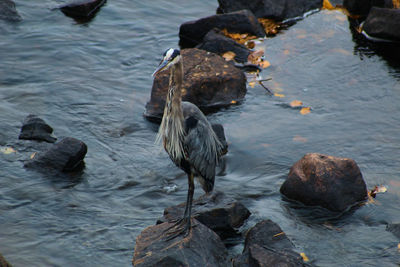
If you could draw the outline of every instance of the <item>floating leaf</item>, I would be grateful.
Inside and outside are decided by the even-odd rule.
[[[398,243],[397,248],[400,253],[400,243]]]
[[[256,82],[253,81],[248,83],[251,88],[255,88],[254,87],[256,83]]]
[[[232,104],[236,104],[238,102],[236,100],[232,100],[231,103]]]
[[[11,147],[3,147],[1,148],[0,149],[0,150],[2,153],[7,154],[15,153],[18,152]]]
[[[309,260],[309,259],[305,253],[301,252],[300,255],[303,259],[304,262],[308,262]]]
[[[278,93],[274,93],[274,96],[282,98],[286,96],[283,94]]]
[[[329,1],[330,0],[323,0],[323,9],[332,10],[336,9],[335,8]]]
[[[30,159],[32,159],[36,156],[37,152],[35,152],[31,154]]]
[[[289,55],[290,53],[291,52],[287,49],[286,49],[283,51],[284,55]]]
[[[379,186],[374,186],[374,188],[368,192],[368,195],[371,197],[375,198],[377,193],[383,193],[387,192],[387,188],[385,186],[381,185]]]
[[[290,106],[294,108],[295,107],[299,107],[303,105],[302,101],[296,100],[292,100],[294,101],[290,102]]]
[[[300,114],[305,115],[311,112],[311,108],[309,107],[304,107],[300,110]]]
[[[295,136],[294,136],[292,140],[295,142],[300,142],[305,143],[309,140],[307,138],[297,135]]]
[[[236,55],[234,52],[230,51],[226,52],[221,56],[224,57],[226,61],[229,61],[234,59]]]
[[[265,60],[262,60],[259,64],[261,67],[265,69],[266,68],[270,66],[271,65],[269,61]]]

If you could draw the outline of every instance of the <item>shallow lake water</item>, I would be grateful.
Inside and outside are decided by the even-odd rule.
[[[143,114],[152,86],[152,74],[166,48],[179,46],[178,30],[183,22],[215,14],[218,1],[108,1],[90,23],[79,24],[53,8],[66,1],[31,1],[15,0],[17,9],[24,21],[12,24],[0,21],[0,148],[12,147],[16,153],[0,153],[0,251],[13,266],[131,266],[136,237],[146,227],[155,223],[166,207],[186,201],[187,180],[183,172],[174,166],[165,152],[153,143],[159,126],[145,120]],[[277,95],[271,97],[261,85],[249,86],[245,101],[239,105],[220,110],[208,116],[209,121],[223,123],[229,146],[225,172],[216,177],[216,189],[245,204],[253,213],[241,230],[249,228],[262,219],[270,219],[279,224],[295,245],[298,252],[304,252],[315,266],[398,266],[400,259],[397,247],[399,240],[386,230],[386,224],[400,222],[400,133],[400,64],[385,54],[379,53],[366,42],[358,40],[351,28],[347,17],[338,11],[320,11],[309,16],[274,37],[263,40],[265,57],[272,65],[261,72],[261,79],[273,78],[264,84]],[[317,208],[307,208],[285,201],[278,191],[293,163],[309,152],[316,152],[354,159],[358,163],[368,187],[384,184],[389,190],[377,196],[375,203],[365,205],[342,216],[330,215]],[[54,135],[59,139],[70,135],[87,143],[86,167],[81,173],[52,175],[24,168],[23,164],[34,152],[46,149],[49,144],[17,140],[23,119],[30,113],[38,115],[54,128]],[[299,100],[312,111],[304,116],[288,104],[293,100]],[[240,253],[241,244],[229,248],[231,254]],[[194,197],[203,193],[199,188]]]

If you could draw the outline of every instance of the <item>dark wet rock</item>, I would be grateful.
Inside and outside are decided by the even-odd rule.
[[[106,2],[106,0],[77,0],[59,7],[60,9],[65,15],[75,19],[76,21],[81,22],[87,22],[94,18],[96,14],[100,9]]]
[[[192,229],[190,233],[187,237],[180,236],[168,241],[168,236],[165,231],[174,224],[170,223],[165,223],[149,227],[143,230],[136,240],[135,250],[132,262],[134,266],[158,266],[162,267],[173,266],[192,266],[196,267],[211,266],[230,266],[230,262],[228,259],[228,254],[224,245],[218,236],[208,228],[192,218]]]
[[[363,31],[372,37],[396,41],[400,41],[400,9],[392,9],[373,7],[370,11],[363,25]]]
[[[322,7],[322,0],[255,0],[251,1],[245,0],[218,0],[219,4],[218,11],[222,13],[232,12],[240,10],[245,9],[252,11],[257,18],[270,18],[278,20],[283,20],[287,19],[301,16],[305,13],[311,10],[318,9]]]
[[[194,48],[195,49],[183,49],[181,52],[184,69],[184,78],[182,94],[182,100],[192,102],[204,111],[208,109],[213,108],[230,105],[243,100],[246,93],[246,78],[243,72],[235,67],[230,62],[226,62],[222,57],[213,53]],[[144,114],[147,119],[154,121],[160,121],[162,117],[169,84],[169,70],[164,70],[156,75],[154,79],[153,84],[150,101],[146,105],[146,110]]]
[[[83,161],[85,156],[87,152],[87,148],[86,144],[79,140],[71,137],[68,137],[63,139],[59,142],[55,144],[48,150],[44,152],[41,152],[31,160],[24,165],[29,168],[49,168],[57,170],[66,172],[80,170],[83,166]]]
[[[233,260],[233,267],[262,266],[306,266],[299,254],[294,251],[294,246],[279,226],[270,220],[265,220],[258,223],[252,228],[248,232],[246,236],[244,249],[242,254]]]
[[[12,265],[7,262],[4,257],[0,254],[0,267],[11,267]]]
[[[0,20],[3,20],[13,22],[17,22],[22,20],[21,16],[18,13],[16,9],[15,4],[13,1],[9,0],[1,0],[0,3]]]
[[[366,15],[367,16],[370,10],[373,6],[378,7],[393,8],[393,5],[392,0],[343,0],[343,5],[351,14],[364,16],[364,19]]]
[[[246,33],[260,37],[265,36],[265,32],[255,16],[248,10],[240,10],[240,11],[224,14],[215,15],[199,19],[200,20],[186,22],[181,25],[179,33],[180,41],[180,46],[183,48],[187,48],[194,47],[202,42],[205,35],[211,30],[215,28],[221,30],[226,29],[230,32],[237,33]]]
[[[193,201],[192,212],[192,216],[197,220],[218,234],[223,239],[230,237],[237,236],[237,232],[236,229],[241,226],[250,215],[249,210],[241,203],[227,197],[221,192],[212,192],[212,193],[204,195]],[[164,210],[164,216],[157,223],[176,220],[182,218],[185,207],[185,203],[182,203],[176,206],[169,207]]]
[[[23,123],[19,137],[19,139],[32,140],[45,141],[50,143],[54,143],[57,139],[51,135],[53,131],[52,127],[51,127],[42,119],[36,116],[37,115],[29,114],[25,119]]]
[[[321,206],[332,211],[344,211],[349,207],[367,198],[367,191],[366,186],[359,168],[354,160],[347,158],[341,158],[315,153],[309,153],[293,165],[290,170],[288,177],[281,187],[280,192],[290,199],[299,201],[307,205],[317,206]]]
[[[225,154],[227,153],[228,149],[228,144],[226,140],[224,129],[222,125],[220,124],[212,124],[212,127],[223,147],[222,153]]]
[[[238,43],[232,39],[223,35],[218,29],[213,29],[204,36],[202,43],[195,47],[201,49],[221,55],[229,51],[234,52],[235,54],[235,60],[239,62],[247,62],[248,57],[250,53],[249,49],[245,46]]]
[[[390,232],[400,239],[400,223],[393,223],[395,224],[390,224],[388,225],[386,230]]]

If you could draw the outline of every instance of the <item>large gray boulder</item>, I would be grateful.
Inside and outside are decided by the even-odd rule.
[[[363,31],[372,37],[378,38],[400,42],[400,9],[393,9],[373,7],[370,11],[363,25]]]

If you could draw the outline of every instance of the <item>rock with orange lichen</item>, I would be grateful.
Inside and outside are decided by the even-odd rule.
[[[341,158],[315,153],[309,153],[293,165],[289,172],[288,177],[281,187],[280,192],[288,198],[294,200],[299,201],[306,205],[319,206],[323,207],[332,211],[343,211],[357,203],[367,198],[367,189],[359,168],[354,160],[347,158]]]
[[[192,49],[183,49],[181,52],[184,70],[184,74],[182,90],[182,100],[190,102],[198,106],[202,111],[206,111],[211,108],[215,108],[235,104],[242,101],[246,93],[246,78],[243,72],[235,67],[233,63],[225,61],[225,59],[216,54],[199,49],[194,48]],[[150,100],[146,105],[146,109],[144,115],[147,119],[154,121],[160,121],[164,112],[165,101],[169,85],[169,80],[170,70],[165,70],[156,74],[153,83]]]
[[[141,233],[136,240],[135,250],[132,262],[133,266],[155,266],[159,267],[168,266],[188,266],[192,267],[215,266],[230,266],[227,250],[217,234],[194,219],[192,219],[192,229],[187,237],[181,235],[169,241],[168,236],[165,231],[174,224],[170,223],[164,223],[146,228]]]

